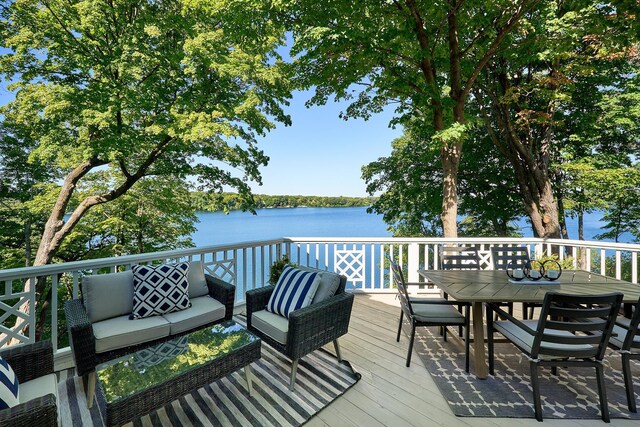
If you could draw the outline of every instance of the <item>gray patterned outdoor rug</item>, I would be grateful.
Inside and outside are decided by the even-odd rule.
[[[464,347],[461,342],[450,338],[445,343],[436,328],[417,328],[414,347],[455,415],[467,417],[491,417],[534,418],[532,390],[530,386],[529,362],[517,348],[507,343],[495,343],[495,376],[490,375],[485,381],[475,378],[472,360],[470,375],[464,371]],[[600,419],[599,402],[594,369],[578,368],[558,369],[558,376],[552,376],[550,368],[539,368],[540,386],[544,418],[569,419]],[[633,414],[628,411],[619,354],[608,349],[605,359],[606,388],[611,418],[640,419],[640,413]],[[640,403],[640,364],[636,363],[632,368],[634,376],[637,402]],[[401,336],[401,343],[407,344],[407,334]]]
[[[299,360],[295,392],[289,392],[290,361],[263,342],[261,359],[251,365],[253,376],[253,394],[249,397],[243,369],[178,399],[159,409],[128,424],[135,426],[294,426],[302,425],[361,379],[348,362],[339,363],[333,355],[323,350],[315,351]],[[59,372],[59,392],[62,426],[103,426],[99,406],[95,403],[90,411],[87,407],[85,389],[81,379],[73,375],[73,370]]]

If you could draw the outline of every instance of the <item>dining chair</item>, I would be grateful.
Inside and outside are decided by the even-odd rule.
[[[442,246],[439,248],[440,266],[441,270],[480,270],[480,258],[476,247]],[[507,307],[509,313],[513,315],[513,303],[509,302],[502,303],[498,303],[502,306]],[[444,293],[445,300],[449,296],[445,293]]]
[[[440,269],[445,270],[480,270],[480,258],[477,249],[474,247],[448,246],[440,246],[439,249]]]
[[[618,317],[613,328],[613,333],[609,343],[611,347],[619,351],[621,355],[624,380],[629,411],[635,413],[637,411],[633,383],[633,378],[631,370],[631,360],[640,360],[640,300],[635,304],[631,318],[622,317]]]
[[[535,416],[538,421],[542,421],[542,410],[538,371],[540,366],[548,366],[555,370],[559,367],[595,367],[602,420],[608,423],[610,418],[608,408],[602,360],[609,342],[616,317],[624,294],[614,293],[595,295],[574,295],[549,292],[545,295],[539,319],[519,320],[493,304],[487,304],[488,353],[490,374],[494,375],[494,342],[493,333],[498,332],[523,352],[529,360],[534,403]],[[506,321],[493,321],[493,312],[498,312]]]
[[[412,300],[409,296],[401,267],[395,262],[389,258],[393,278],[398,290],[401,307],[400,320],[396,340],[399,343],[402,327],[403,316],[405,316],[411,325],[411,332],[409,345],[406,362],[406,367],[410,366],[416,327],[422,327],[437,326],[445,328],[448,326],[462,326],[465,330],[465,371],[469,373],[469,342],[470,304],[442,299],[428,299]],[[464,314],[452,306],[461,305],[464,309]],[[444,339],[446,342],[446,334],[444,334]]]
[[[510,266],[519,266],[523,268],[531,268],[531,262],[528,247],[524,246],[511,246],[509,247],[491,247],[491,255],[493,267],[494,270],[506,270]],[[537,303],[531,303],[523,302],[522,305],[523,319],[533,318],[534,314],[534,309],[542,306]]]

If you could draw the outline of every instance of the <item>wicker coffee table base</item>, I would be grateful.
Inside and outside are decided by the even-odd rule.
[[[131,396],[109,404],[106,402],[100,381],[98,381],[96,397],[107,426],[118,426],[129,422],[169,403],[174,400],[229,374],[244,367],[249,393],[251,394],[252,389],[250,364],[260,359],[261,340],[257,340],[249,345],[213,360],[179,376],[136,393]]]

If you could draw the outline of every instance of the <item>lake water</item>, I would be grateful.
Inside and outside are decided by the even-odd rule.
[[[353,208],[297,208],[257,209],[257,216],[247,212],[233,211],[227,215],[221,212],[202,212],[197,215],[200,221],[196,224],[197,230],[192,237],[196,246],[204,246],[258,240],[265,240],[282,237],[392,237],[380,215],[368,214],[365,207]],[[585,215],[585,239],[589,240],[601,232],[601,212]],[[568,225],[570,238],[577,239],[577,220],[569,218]],[[531,229],[526,220],[522,220],[517,223],[525,236],[532,236]],[[624,236],[626,242],[631,242],[631,236]]]

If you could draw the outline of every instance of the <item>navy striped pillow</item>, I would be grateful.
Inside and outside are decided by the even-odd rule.
[[[4,359],[0,357],[0,410],[13,407],[19,404],[19,386],[18,379],[10,365]]]
[[[290,313],[296,310],[309,306],[318,288],[320,280],[320,275],[316,272],[308,272],[297,269],[286,265],[278,281],[267,305],[267,310],[288,318]]]

